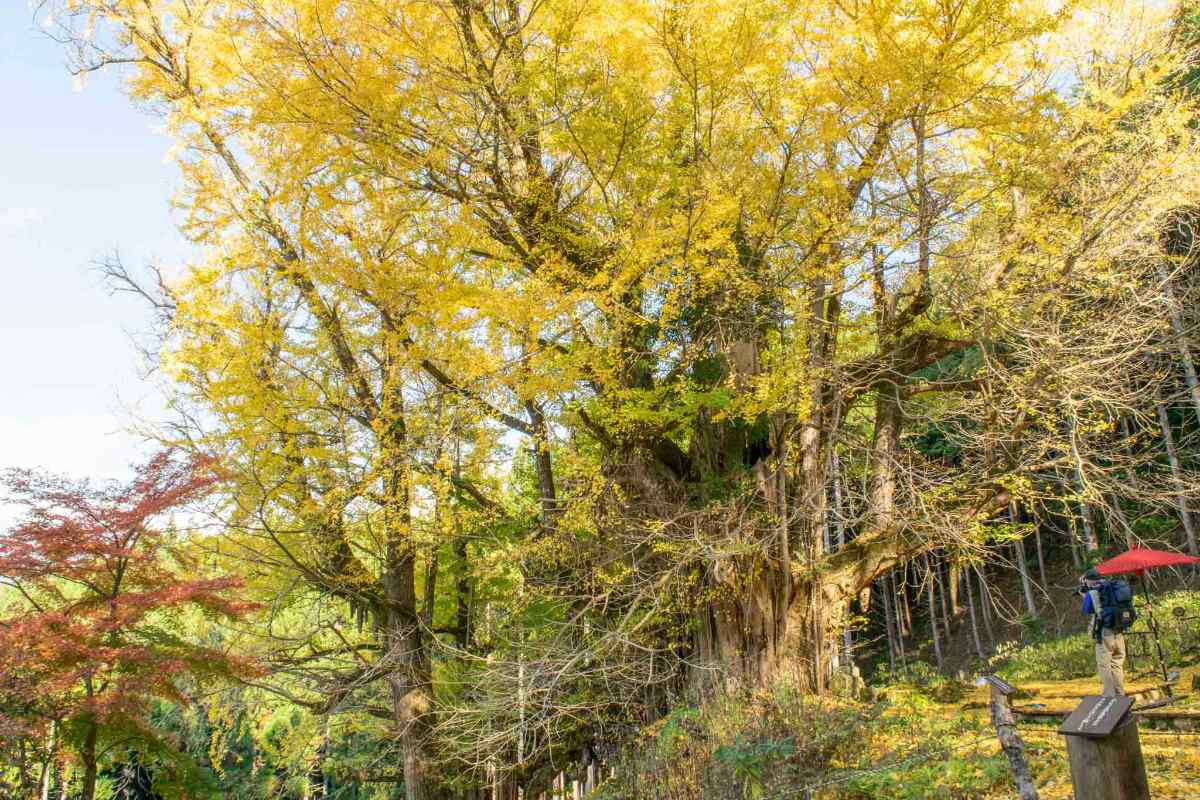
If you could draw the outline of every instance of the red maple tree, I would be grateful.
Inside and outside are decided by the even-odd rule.
[[[218,477],[209,464],[164,451],[138,467],[131,482],[98,484],[27,470],[10,470],[2,476],[9,502],[24,508],[23,518],[0,536],[0,596],[0,644],[0,728],[34,733],[54,722],[64,744],[70,744],[82,772],[82,799],[94,799],[101,739],[114,731],[127,738],[131,730],[153,735],[145,718],[155,697],[185,703],[180,682],[255,671],[252,664],[189,638],[181,619],[194,610],[225,619],[241,617],[254,606],[231,597],[239,582],[232,577],[201,577],[184,538],[171,528],[168,517],[209,493]]]

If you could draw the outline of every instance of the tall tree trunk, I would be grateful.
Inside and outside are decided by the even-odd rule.
[[[470,648],[472,631],[471,614],[471,591],[470,570],[468,564],[467,539],[462,530],[462,520],[460,512],[459,491],[458,486],[461,480],[461,437],[455,432],[455,454],[454,471],[455,489],[454,524],[455,537],[453,547],[457,571],[455,583],[456,605],[454,636],[459,646],[465,650]]]
[[[1162,434],[1165,449],[1167,453],[1172,476],[1172,481],[1175,487],[1174,496],[1179,516],[1185,531],[1186,540],[1189,553],[1197,555],[1197,541],[1186,499],[1182,492],[1185,485],[1168,415],[1165,406],[1160,402],[1156,402],[1156,410]]]
[[[1113,526],[1120,530],[1125,542],[1127,549],[1133,548],[1134,544],[1133,532],[1128,520],[1120,504],[1120,498],[1113,493],[1107,493],[1107,511],[1106,518],[1117,523]]]
[[[50,800],[50,793],[53,774],[53,767],[57,745],[58,721],[52,721],[48,735],[47,755],[41,774],[40,787],[40,800]]]
[[[399,370],[390,366],[381,415],[383,424],[380,440],[382,455],[388,468],[388,501],[385,511],[385,550],[380,578],[384,607],[376,612],[382,626],[386,658],[392,666],[387,678],[402,764],[406,800],[432,800],[439,797],[428,765],[433,699],[429,656],[416,589],[416,552],[412,534],[411,495],[411,474],[403,456],[407,451],[407,430]],[[388,362],[391,366],[402,362],[394,355]]]
[[[19,744],[18,761],[16,766],[18,774],[18,783],[22,798],[31,796],[30,763],[28,748],[28,740],[24,737],[20,737]]]
[[[1026,604],[1027,610],[1031,618],[1036,618],[1038,615],[1031,578],[1029,574],[1023,537],[1017,536],[1014,541],[1014,559],[1021,578],[1024,597]],[[1008,512],[1010,522],[1014,527],[1014,531],[1018,521],[1015,504],[1010,504]]]
[[[427,754],[430,736],[430,715],[432,711],[432,691],[429,662],[418,612],[414,580],[413,556],[407,555],[394,559],[393,565],[384,575],[383,582],[389,606],[386,612],[386,640],[388,657],[395,666],[388,679],[403,768],[406,800],[431,800],[439,796],[432,787]]]
[[[929,556],[925,556],[926,573],[925,580],[927,597],[927,601],[933,645],[937,664],[940,670],[943,664],[943,658],[938,627],[937,609],[934,597],[934,575]]]
[[[897,633],[897,641],[898,651],[902,666],[906,666],[907,660],[905,645],[905,630],[901,622],[900,609],[900,591],[897,587],[896,582],[896,571],[892,570],[889,574],[890,586],[890,592],[896,606],[896,614],[895,621]]]
[[[934,560],[934,576],[936,580],[936,586],[941,603],[941,611],[942,619],[948,646],[953,637],[951,626],[952,618],[949,607],[946,575],[947,571],[943,570],[943,566],[938,560]]]
[[[834,511],[836,542],[838,550],[846,546],[846,532],[844,506],[842,489],[840,463],[836,450],[831,454],[831,467],[834,491]],[[843,631],[843,654],[847,665],[852,664],[853,633],[849,624],[846,624]]]
[[[314,752],[312,760],[307,773],[307,791],[306,796],[312,800],[323,800],[328,797],[330,778],[324,768],[329,748],[329,718],[327,715],[324,720],[324,729]]]
[[[1179,353],[1182,367],[1189,390],[1189,394],[1198,419],[1200,421],[1200,382],[1189,346],[1185,327],[1171,286],[1170,275],[1164,263],[1160,262],[1156,266],[1162,284],[1174,340]]]
[[[894,672],[898,653],[898,648],[896,626],[896,621],[894,617],[892,593],[890,589],[890,573],[882,578],[882,588],[884,619],[888,642],[889,667]]]
[[[558,507],[548,428],[542,409],[535,401],[531,400],[524,403],[533,433],[533,455],[537,473],[542,511],[542,523],[545,530],[553,523]]]
[[[94,719],[89,718],[85,723],[86,731],[79,753],[80,760],[83,767],[83,773],[80,800],[95,800],[98,769],[96,748],[98,735],[98,726]]]
[[[1082,457],[1078,445],[1078,437],[1076,417],[1073,412],[1069,415],[1070,439],[1074,470],[1075,483],[1078,500],[1079,514],[1083,529],[1083,542],[1086,552],[1090,556],[1099,550],[1099,545],[1095,530],[1090,506],[1086,500],[1086,480]]]
[[[1040,515],[1036,510],[1037,506],[1034,506],[1033,517],[1036,555],[1037,559],[1040,585],[1045,588],[1049,586],[1046,576],[1043,544],[1041,531],[1042,527],[1042,520]]]
[[[974,593],[971,587],[971,580],[968,572],[964,583],[966,592],[969,615],[970,626],[973,642],[977,655],[982,662],[986,660],[985,652],[981,642],[976,612],[974,597]]]
[[[980,591],[980,606],[985,627],[990,642],[994,643],[997,641],[992,621],[992,609],[993,605],[989,587],[984,572],[982,568],[977,567],[975,571],[979,581]]]
[[[947,580],[949,588],[949,596],[951,616],[956,619],[962,614],[960,592],[960,587],[962,575],[962,571],[960,566],[956,561],[952,560],[947,562]]]

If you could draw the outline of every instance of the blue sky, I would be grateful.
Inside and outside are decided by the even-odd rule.
[[[125,262],[137,265],[154,258],[169,266],[187,259],[189,249],[175,229],[169,202],[176,180],[176,168],[165,160],[170,141],[153,131],[159,121],[133,107],[122,94],[117,75],[92,76],[79,91],[73,87],[60,47],[37,31],[24,2],[0,3],[0,103],[6,112],[0,126],[0,468],[19,465],[101,477],[121,476],[125,464],[144,450],[137,437],[128,432],[132,409],[152,417],[161,406],[150,384],[140,379],[141,366],[128,334],[147,328],[147,315],[132,298],[108,297],[90,264],[118,248]]]

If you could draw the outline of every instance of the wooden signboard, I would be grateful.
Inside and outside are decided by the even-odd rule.
[[[1071,736],[1104,737],[1110,735],[1127,716],[1133,704],[1132,698],[1125,696],[1087,696],[1067,718],[1059,729],[1060,734]]]
[[[982,679],[1006,697],[1011,696],[1016,693],[1017,689],[1006,681],[994,675],[982,675]]]

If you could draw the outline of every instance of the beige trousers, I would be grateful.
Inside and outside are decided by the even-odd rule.
[[[1103,696],[1109,696],[1124,695],[1124,665],[1126,654],[1124,634],[1105,629],[1102,633],[1102,641],[1095,644],[1095,650],[1098,672],[1103,685]]]

